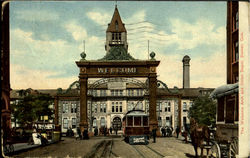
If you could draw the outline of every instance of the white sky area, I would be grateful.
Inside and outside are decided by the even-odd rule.
[[[106,37],[105,33],[107,28],[108,23],[110,23],[115,7],[114,2],[92,2],[88,1],[84,2],[68,2],[11,2],[10,9],[10,45],[11,54],[10,59],[11,63],[10,67],[11,89],[24,89],[28,88],[39,89],[47,89],[68,88],[70,84],[78,79],[79,70],[75,62],[80,60],[80,54],[83,50],[83,40],[85,40],[86,48],[87,60],[96,60],[102,58],[106,53],[104,47]],[[226,2],[149,2],[133,1],[135,2],[118,1],[118,9],[123,22],[127,30],[127,35],[129,47],[129,52],[134,58],[144,60],[148,59],[148,47],[147,42],[149,39],[149,50],[156,53],[156,59],[161,61],[157,69],[158,79],[167,84],[169,88],[176,86],[182,89],[182,76],[183,70],[182,63],[182,59],[185,55],[189,55],[191,59],[190,64],[190,84],[191,88],[203,87],[210,88],[215,88],[226,83]]]

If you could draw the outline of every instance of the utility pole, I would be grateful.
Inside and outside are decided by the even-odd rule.
[[[148,41],[148,61],[149,59],[149,39]]]
[[[86,53],[85,50],[85,40],[83,40],[83,45],[84,53]]]

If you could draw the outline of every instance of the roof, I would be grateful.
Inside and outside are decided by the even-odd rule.
[[[124,24],[122,22],[119,12],[117,8],[117,7],[116,5],[114,12],[111,22],[108,24],[108,28],[107,28],[106,32],[126,32],[126,30]],[[116,22],[118,25],[118,29],[116,29]]]
[[[100,60],[135,60],[127,51],[123,46],[113,46],[109,51],[103,58],[99,59]]]
[[[236,84],[229,84],[221,86],[215,89],[210,95],[210,97],[214,98],[218,98],[222,97],[226,95],[231,95],[229,94],[237,93],[238,91],[239,86],[238,83],[234,83]]]

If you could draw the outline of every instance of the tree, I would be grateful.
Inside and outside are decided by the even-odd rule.
[[[26,126],[30,126],[42,116],[46,115],[51,119],[53,113],[52,108],[51,110],[49,106],[53,103],[53,100],[51,96],[50,95],[42,94],[38,94],[34,95],[29,95],[24,97],[23,100],[21,100],[15,104],[12,105],[12,112],[14,119],[18,121],[17,123],[19,123],[22,127]]]
[[[195,119],[199,124],[207,125],[210,126],[210,125],[215,126],[216,120],[216,102],[210,98],[209,97],[208,95],[204,96],[201,96],[196,99],[193,104],[191,108],[190,106],[189,113],[189,117],[191,117]]]

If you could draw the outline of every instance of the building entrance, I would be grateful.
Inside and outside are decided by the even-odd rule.
[[[113,124],[111,125],[114,127],[112,127],[115,131],[115,129],[120,130],[121,130],[122,125],[121,118],[117,117],[116,116],[113,120]]]

